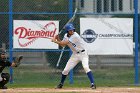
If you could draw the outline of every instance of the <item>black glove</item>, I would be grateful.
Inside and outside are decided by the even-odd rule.
[[[15,67],[18,67],[20,65],[21,61],[23,58],[23,56],[21,55],[17,57],[16,57],[14,61],[15,65]]]

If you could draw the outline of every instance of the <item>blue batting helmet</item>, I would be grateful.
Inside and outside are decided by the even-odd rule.
[[[66,32],[70,31],[71,30],[75,30],[75,29],[72,23],[67,23],[69,24],[66,24],[65,28]]]

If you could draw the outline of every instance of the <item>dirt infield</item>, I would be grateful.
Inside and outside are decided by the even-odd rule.
[[[125,88],[119,87],[120,88],[104,87],[99,87],[101,88],[97,88],[96,90],[93,90],[89,88],[66,88],[60,89],[46,88],[16,88],[4,90],[0,90],[0,93],[140,93],[140,87],[132,88],[127,88],[129,87]]]

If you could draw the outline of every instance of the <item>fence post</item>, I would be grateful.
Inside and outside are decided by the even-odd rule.
[[[12,41],[13,33],[13,19],[12,15],[13,17],[13,12],[12,11],[13,7],[12,0],[9,0],[9,58],[10,62],[12,62],[12,58],[13,56],[12,51],[11,51],[13,47],[13,42],[12,44],[13,40]],[[13,83],[13,70],[11,66],[10,68],[10,74],[11,78],[10,79],[10,83]]]
[[[139,81],[139,77],[138,72],[139,74],[138,69],[138,0],[134,0],[134,4],[135,12],[134,16],[135,14],[134,19],[134,26],[135,32],[134,30],[135,34],[135,85],[138,85]]]
[[[73,14],[73,0],[69,0],[69,18],[71,18]],[[73,84],[73,69],[71,70],[69,75],[71,76],[69,76],[70,80],[69,83],[72,84]],[[69,55],[70,53],[70,57],[72,53],[71,49]]]

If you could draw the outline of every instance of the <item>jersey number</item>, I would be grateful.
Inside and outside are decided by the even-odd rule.
[[[76,44],[75,44],[71,42],[70,42],[74,48],[75,46],[76,48]]]
[[[72,43],[73,47],[76,47],[76,44]]]

